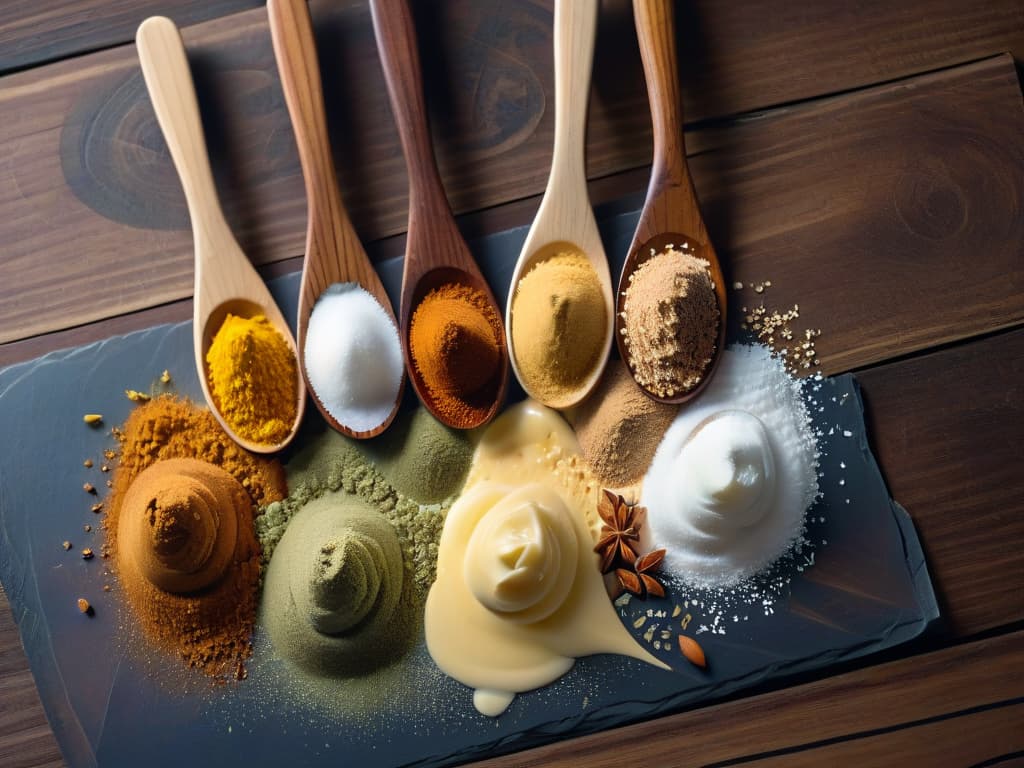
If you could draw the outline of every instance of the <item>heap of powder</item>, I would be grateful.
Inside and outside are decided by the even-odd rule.
[[[606,347],[609,320],[602,288],[598,275],[584,253],[564,252],[538,263],[518,282],[512,302],[510,316],[512,344],[515,350],[517,367],[525,388],[541,401],[556,407],[567,403],[594,371]]]
[[[262,314],[247,318],[228,314],[212,341],[206,356],[209,373],[209,389],[219,412],[237,435],[246,440],[263,445],[274,445],[286,439],[294,423],[297,411],[298,374],[295,357],[285,338]]]
[[[451,429],[440,423],[425,408],[418,408],[413,411],[400,415],[387,431],[378,437],[359,444],[362,451],[396,490],[422,504],[435,504],[451,498],[461,489],[472,457],[472,446],[464,432]]]
[[[343,676],[364,675],[396,658],[409,648],[420,628],[412,613],[415,601],[401,598],[406,580],[401,549],[394,527],[368,503],[345,493],[329,493],[305,505],[292,519],[267,569],[260,615],[279,654],[311,673]]]
[[[252,515],[241,502],[236,504],[238,542],[218,586],[190,594],[175,594],[160,589],[147,578],[140,578],[132,554],[123,563],[119,532],[124,503],[134,483],[148,468],[180,459],[194,459],[214,466],[199,473],[200,478],[225,472],[243,489],[253,507],[282,499],[286,491],[284,472],[276,461],[252,455],[239,447],[223,430],[211,413],[186,401],[165,394],[136,408],[121,428],[114,430],[120,445],[118,464],[113,471],[111,493],[105,504],[108,512],[104,520],[105,549],[119,578],[131,618],[125,625],[138,628],[143,636],[161,648],[179,656],[189,665],[215,676],[244,674],[241,664],[251,653],[249,639],[255,617],[259,554],[251,536],[253,529]],[[165,507],[172,511],[177,493],[171,488]],[[225,481],[217,480],[206,483],[223,487]],[[191,480],[181,486],[195,485]]]
[[[613,488],[621,488],[639,481],[647,470],[659,443],[678,411],[678,406],[660,403],[651,399],[639,388],[623,362],[617,359],[610,362],[598,385],[587,400],[574,412],[573,421],[583,455],[604,485]]]
[[[630,277],[625,293],[622,335],[629,363],[639,384],[659,397],[671,397],[689,392],[699,384],[714,354],[721,319],[707,261],[671,248],[645,261]]]
[[[383,424],[394,408],[400,391],[404,370],[402,351],[397,329],[390,315],[371,294],[355,283],[340,283],[329,286],[318,299],[310,316],[304,343],[303,356],[307,376],[313,392],[328,413],[341,424],[356,432],[367,432]]]
[[[262,549],[263,562],[267,564],[291,520],[305,505],[327,493],[342,491],[368,502],[393,525],[398,535],[410,580],[424,595],[435,578],[437,547],[448,503],[424,505],[420,501],[397,491],[363,451],[361,443],[328,430],[295,456],[288,464],[290,494],[287,499],[267,505],[256,518],[256,530]],[[469,455],[465,450],[449,450],[435,456],[433,471],[450,478],[462,478],[466,475]],[[452,486],[450,496],[458,490]]]
[[[493,404],[499,383],[504,342],[504,335],[500,318],[484,293],[472,287],[451,283],[431,290],[417,306],[412,318],[409,333],[409,345],[412,362],[423,381],[436,410],[447,422],[457,426],[474,426],[482,421]]]
[[[801,541],[806,511],[817,497],[817,443],[799,382],[788,375],[784,363],[762,345],[731,347],[723,351],[717,374],[700,398],[681,412],[661,442],[643,484],[641,502],[647,509],[647,522],[641,532],[643,545],[668,549],[663,566],[686,584],[699,587],[729,587],[756,575]]]

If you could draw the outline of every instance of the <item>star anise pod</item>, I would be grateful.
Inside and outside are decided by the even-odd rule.
[[[634,547],[639,538],[639,528],[643,521],[646,509],[635,504],[630,504],[620,495],[604,490],[602,498],[598,506],[598,512],[603,522],[600,539],[594,549],[600,556],[600,573],[609,573],[621,563],[632,566],[637,557]]]
[[[649,596],[664,597],[666,593],[662,584],[651,573],[658,569],[666,553],[666,549],[659,549],[651,552],[635,560],[632,571],[627,569],[620,568],[616,569],[615,573],[622,591],[628,592],[641,599],[645,599]]]

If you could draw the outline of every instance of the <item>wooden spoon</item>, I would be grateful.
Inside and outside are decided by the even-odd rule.
[[[195,278],[193,328],[196,365],[206,402],[223,428],[239,445],[252,452],[269,453],[282,449],[294,438],[304,413],[305,389],[300,377],[296,376],[295,389],[296,416],[287,436],[277,444],[255,443],[238,436],[219,411],[210,391],[206,352],[228,313],[247,318],[261,314],[279,331],[298,361],[295,342],[286,322],[265,284],[235,240],[223,214],[216,192],[202,130],[195,90],[180,33],[172,21],[163,17],[150,17],[138,27],[136,42],[145,81],[155,112],[183,186],[192,225],[195,251]]]
[[[505,319],[512,367],[524,390],[531,396],[552,407],[568,408],[583,400],[598,382],[608,358],[614,326],[614,307],[609,267],[588,194],[585,163],[585,140],[587,112],[598,9],[598,0],[556,0],[554,17],[555,141],[549,180],[539,208],[521,252],[512,277]],[[520,279],[538,263],[567,250],[582,252],[595,270],[602,288],[607,320],[603,351],[589,376],[568,396],[549,402],[532,390],[519,369],[512,337],[512,301]]]
[[[652,114],[654,142],[654,156],[648,192],[618,284],[615,337],[621,357],[629,361],[622,334],[624,296],[630,277],[642,263],[671,243],[680,249],[685,245],[690,253],[709,262],[709,271],[714,285],[720,317],[715,351],[699,384],[688,392],[671,397],[661,397],[644,389],[653,399],[667,403],[683,403],[697,396],[711,378],[719,360],[725,341],[727,299],[725,282],[721,267],[703,221],[686,162],[683,129],[682,105],[677,68],[674,15],[672,0],[634,0],[634,14]]]
[[[344,209],[329,144],[323,94],[310,13],[305,0],[268,0],[267,6],[274,51],[297,144],[304,177],[309,208],[306,247],[300,290],[297,322],[298,348],[303,351],[310,317],[317,300],[326,288],[335,283],[358,283],[384,308],[396,329],[398,325],[389,298]],[[367,431],[357,431],[337,421],[323,405],[309,381],[304,359],[300,356],[302,372],[314,402],[327,422],[338,431],[355,438],[368,438],[378,435],[388,427],[397,413],[404,389],[404,376],[399,387],[393,408],[383,422]],[[339,375],[358,376],[360,371],[338,371]]]
[[[494,389],[494,399],[484,415],[473,423],[457,423],[440,411],[412,361],[409,345],[410,322],[415,309],[430,291],[445,284],[454,283],[474,288],[484,294],[499,318],[501,311],[457,227],[437,168],[426,111],[415,29],[407,0],[371,0],[370,4],[376,38],[392,107],[408,167],[410,185],[408,229],[400,312],[400,326],[407,370],[414,389],[422,402],[439,420],[454,428],[467,429],[486,423],[494,417],[504,399],[508,374],[508,355],[504,333],[499,331],[496,341],[499,347],[499,378]]]

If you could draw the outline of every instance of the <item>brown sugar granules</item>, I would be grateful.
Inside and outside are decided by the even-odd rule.
[[[720,318],[717,301],[707,262],[692,255],[670,247],[642,264],[631,276],[625,295],[622,331],[629,361],[638,383],[657,396],[670,397],[688,392],[699,384],[713,356],[717,340]]]
[[[583,455],[604,485],[614,488],[621,488],[640,480],[648,468],[661,439],[678,412],[678,406],[660,403],[651,399],[637,386],[624,363],[617,359],[611,360],[597,387],[591,395],[574,414],[573,422]]]
[[[185,400],[165,395],[138,406],[116,434],[120,444],[119,462],[113,473],[113,489],[107,502],[108,514],[104,521],[105,549],[118,576],[132,621],[149,641],[212,676],[237,677],[240,664],[251,655],[250,637],[256,613],[259,572],[259,551],[252,520],[252,508],[285,498],[286,490],[284,471],[276,461],[252,455],[235,444],[224,432],[211,413]],[[122,525],[122,516],[132,514],[152,516],[152,549],[169,562],[188,560],[204,537],[185,523],[199,513],[199,526],[224,525],[228,510],[235,512],[236,545],[226,558],[222,575],[206,586],[157,578],[167,588],[197,591],[174,593],[158,587],[139,563],[137,541],[129,554],[129,543],[120,539],[133,525]],[[149,468],[165,476],[159,487],[145,488],[137,506],[132,500],[133,483]],[[180,471],[177,461],[192,458],[192,474]],[[154,468],[160,464],[170,464],[170,474]],[[225,493],[234,498],[230,504],[222,500]],[[211,513],[203,505],[216,507],[219,511]],[[181,484],[167,479],[179,475]],[[143,529],[151,523],[142,520]]]

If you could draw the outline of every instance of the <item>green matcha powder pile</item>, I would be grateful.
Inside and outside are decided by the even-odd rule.
[[[308,503],[329,493],[343,492],[357,497],[379,511],[394,527],[402,547],[404,565],[422,597],[428,591],[436,572],[437,547],[447,510],[464,483],[472,455],[472,445],[464,433],[451,430],[439,423],[421,407],[414,412],[401,415],[385,434],[372,440],[359,442],[328,430],[293,458],[287,466],[289,497],[262,508],[256,519],[256,531],[262,547],[262,569],[264,573],[276,547],[292,518]]]

